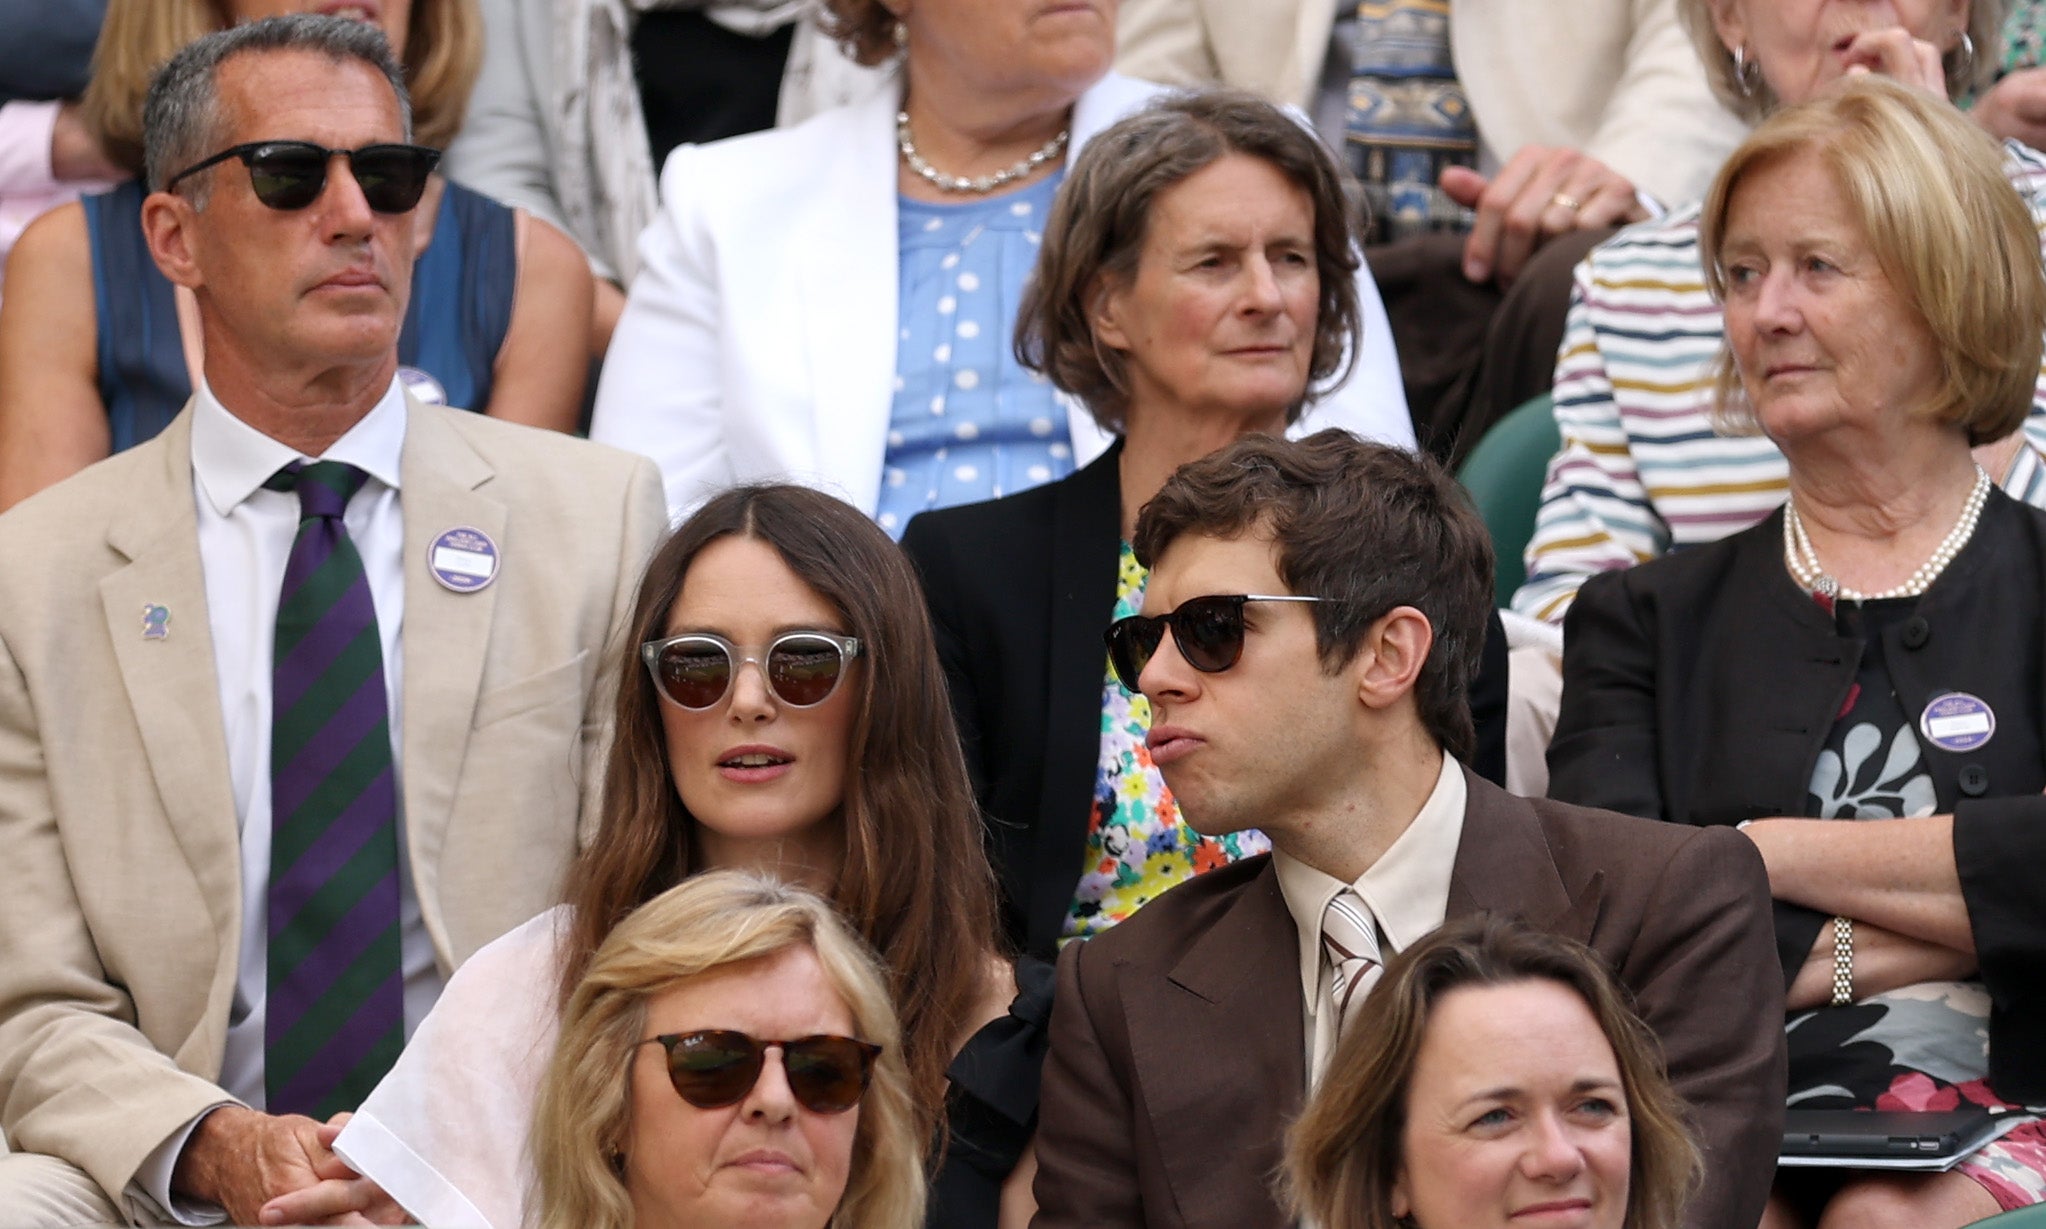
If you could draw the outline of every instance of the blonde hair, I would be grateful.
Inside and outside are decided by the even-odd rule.
[[[848,1006],[859,1037],[883,1047],[860,1107],[847,1185],[831,1223],[837,1229],[915,1229],[924,1219],[926,1142],[920,1138],[896,1019],[879,963],[828,905],[810,892],[744,872],[726,870],[696,874],[644,904],[609,933],[564,1009],[559,1042],[542,1080],[530,1139],[537,1186],[527,1222],[538,1229],[632,1229],[634,1213],[617,1161],[629,1144],[629,1058],[645,1027],[647,1002],[667,989],[717,969],[805,945],[815,953],[833,992]]]
[[[1685,1106],[1669,1084],[1658,1043],[1593,951],[1571,940],[1534,929],[1516,920],[1480,915],[1444,926],[1391,959],[1331,1057],[1326,1075],[1287,1139],[1284,1191],[1293,1209],[1327,1229],[1396,1229],[1391,1200],[1401,1163],[1409,1086],[1434,1006],[1457,988],[1549,981],[1576,993],[1596,1019],[1616,1059],[1630,1122],[1630,1179],[1624,1223],[1629,1229],[1678,1229],[1685,1204],[1703,1174],[1699,1151],[1685,1120]]]
[[[80,102],[83,120],[115,162],[139,175],[144,163],[143,105],[152,77],[178,50],[198,38],[229,27],[220,0],[110,0],[93,57],[92,75]],[[482,24],[476,0],[414,0],[402,66],[414,108],[415,141],[443,149],[460,130],[482,60]]]
[[[1759,72],[1753,49],[1743,49],[1750,72],[1755,74],[1744,88],[1731,50],[1723,44],[1714,22],[1714,6],[1740,0],[1676,0],[1680,17],[1705,67],[1707,79],[1717,97],[1737,116],[1752,125],[1775,111],[1782,104]],[[2002,28],[2010,8],[2010,0],[1970,0],[1966,35],[1975,52],[1967,56],[1959,44],[1941,57],[1949,98],[1959,98],[1981,90],[1994,80],[2003,43]],[[1763,3],[1774,3],[1778,0],[1758,0]]]
[[[2042,270],[2038,223],[2010,182],[1998,143],[1953,107],[1910,87],[1872,74],[1843,79],[1810,101],[1784,110],[1757,129],[1727,160],[1708,192],[1699,220],[1700,251],[1709,289],[1721,303],[1726,296],[1725,232],[1733,196],[1746,174],[1797,156],[1816,158],[1835,179],[1893,291],[1930,331],[1939,356],[1940,384],[1931,413],[1935,420],[1964,428],[1972,445],[2002,438],[2021,426],[2031,409],[2040,371],[2046,316],[2046,270]],[[1728,344],[1723,339],[1715,370],[1715,413],[1722,432],[1753,434],[1757,429]]]

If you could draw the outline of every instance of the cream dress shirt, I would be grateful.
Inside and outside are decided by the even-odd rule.
[[[1328,903],[1347,886],[1363,899],[1376,923],[1381,953],[1389,957],[1441,926],[1445,918],[1451,877],[1464,820],[1467,789],[1462,767],[1454,758],[1444,753],[1436,785],[1408,827],[1370,868],[1349,884],[1275,849],[1273,860],[1281,891],[1298,933],[1309,1089],[1317,1085],[1333,1049],[1338,1021],[1331,997],[1332,968],[1322,942],[1322,921]]]
[[[402,706],[403,525],[399,471],[408,415],[401,387],[395,378],[376,406],[319,458],[308,458],[235,417],[201,382],[193,401],[192,465],[199,548],[232,787],[241,837],[242,930],[236,986],[219,1080],[225,1092],[257,1110],[265,1107],[264,1061],[267,988],[267,897],[272,825],[270,768],[272,643],[282,579],[300,519],[296,494],[265,490],[262,483],[292,460],[345,461],[370,475],[344,513],[344,522],[362,559],[378,617],[397,795],[403,799]],[[400,838],[400,937],[406,1035],[429,1013],[443,985]],[[224,1217],[220,1209],[172,1198],[169,1187],[175,1163],[202,1114],[155,1151],[138,1172],[134,1184],[182,1224],[216,1224]],[[171,611],[172,627],[188,626],[195,612]]]

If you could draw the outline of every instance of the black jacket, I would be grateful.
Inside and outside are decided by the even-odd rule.
[[[1855,679],[1861,648],[1791,580],[1782,561],[1782,513],[1744,532],[1625,571],[1598,575],[1585,584],[1567,616],[1563,701],[1549,756],[1552,798],[1693,825],[1735,824],[1751,818],[1803,814],[1814,766]],[[2035,1102],[2046,1093],[2046,899],[2046,725],[2046,513],[1992,492],[1973,538],[1885,640],[1885,659],[1902,709],[1913,717],[1942,691],[1965,691],[1987,702],[1999,719],[1995,737],[1973,751],[1955,754],[1926,741],[1922,749],[1941,813],[1953,812],[1955,856],[1983,977],[1991,995],[1991,1084],[2004,1096]],[[1778,950],[1789,979],[1812,947],[1824,919],[1812,911],[1778,903]]]

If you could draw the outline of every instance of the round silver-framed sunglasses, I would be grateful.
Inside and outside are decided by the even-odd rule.
[[[692,633],[643,643],[640,652],[657,692],[668,702],[688,711],[703,711],[715,707],[729,695],[740,667],[749,662],[758,667],[769,690],[779,702],[795,708],[813,708],[833,696],[851,661],[860,656],[862,645],[857,638],[820,631],[796,630],[779,634],[763,648],[738,646],[714,633]]]

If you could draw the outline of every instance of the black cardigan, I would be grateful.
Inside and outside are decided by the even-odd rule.
[[[1813,768],[1856,675],[1861,649],[1790,578],[1782,561],[1781,511],[1745,532],[1631,569],[1592,577],[1566,616],[1563,703],[1549,753],[1552,798],[1693,825],[1735,824],[1751,818],[1802,814]],[[2002,1096],[2033,1103],[2046,1094],[2046,870],[2046,718],[2046,513],[1992,492],[1974,537],[1885,641],[1885,658],[1903,711],[1915,716],[1941,691],[1964,691],[1985,700],[1998,716],[1996,735],[1965,754],[1922,745],[1941,813],[1953,811],[1955,856],[1983,979],[1992,997],[1990,1082]],[[1778,902],[1779,952],[1787,979],[1795,975],[1824,923],[1817,913]]]
[[[1051,957],[1078,882],[1097,766],[1106,651],[1102,636],[1115,606],[1121,533],[1119,442],[1096,461],[1060,481],[1000,499],[921,514],[911,520],[902,543],[922,577],[965,753],[986,823],[988,852],[1001,888],[1004,928],[1011,942],[1030,954]],[[1480,670],[1470,689],[1478,742],[1472,768],[1495,783],[1503,781],[1507,663],[1503,629],[1493,613]]]

